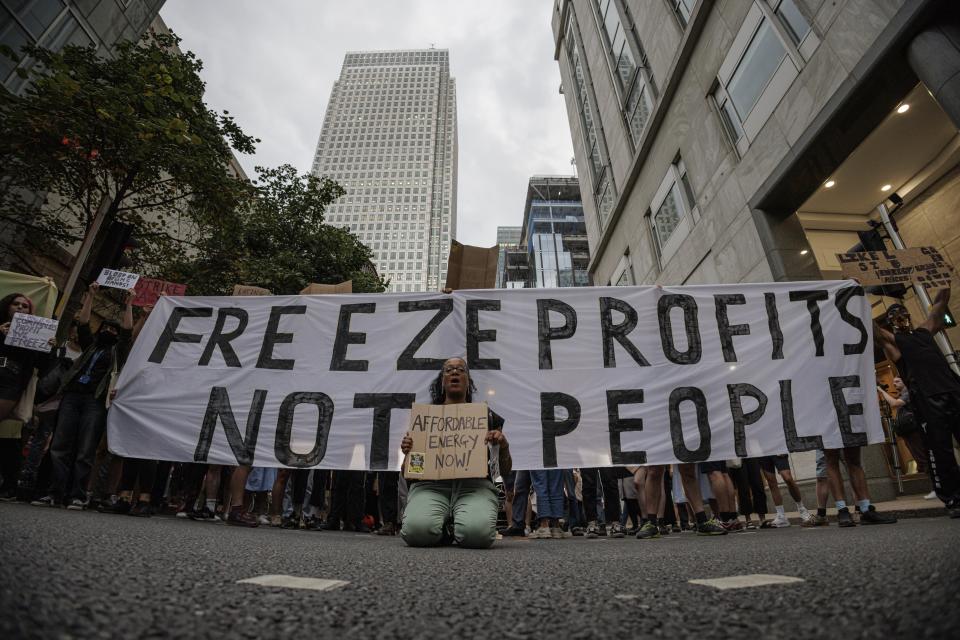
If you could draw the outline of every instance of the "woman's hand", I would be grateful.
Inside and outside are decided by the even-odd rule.
[[[412,448],[413,444],[412,438],[409,432],[404,435],[404,436],[401,442],[401,450],[404,455],[408,454]]]
[[[507,449],[509,446],[508,442],[501,430],[493,430],[488,432],[485,438],[485,443],[499,445],[503,449]]]
[[[4,337],[8,333],[11,323],[9,322],[5,322],[7,323],[0,324],[0,334],[4,335]]]
[[[88,291],[91,295],[95,295],[99,290],[100,286],[98,282],[94,281],[90,283],[88,287]]]
[[[109,394],[109,398],[112,404],[114,402],[117,396],[118,390],[115,388],[110,390]]]

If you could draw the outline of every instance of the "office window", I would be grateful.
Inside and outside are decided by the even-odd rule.
[[[650,224],[661,266],[669,260],[689,233],[698,217],[695,198],[690,185],[682,159],[678,157],[670,167],[651,203]]]
[[[753,3],[720,69],[713,97],[725,131],[739,152],[744,153],[774,110],[820,41],[793,0],[761,0]]]
[[[681,26],[686,27],[692,14],[695,5],[697,0],[667,0],[671,7]]]

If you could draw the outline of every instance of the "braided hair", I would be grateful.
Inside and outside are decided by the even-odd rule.
[[[445,391],[443,387],[443,367],[451,358],[444,362],[438,375],[430,385],[430,392],[432,404],[444,404],[446,398]],[[466,392],[465,401],[468,403],[472,402],[474,392],[476,392],[476,387],[471,376],[465,360],[463,360],[465,372],[468,378],[468,386]]]

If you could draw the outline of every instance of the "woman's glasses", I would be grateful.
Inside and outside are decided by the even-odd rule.
[[[443,374],[463,373],[467,372],[465,366],[445,366],[443,369]]]

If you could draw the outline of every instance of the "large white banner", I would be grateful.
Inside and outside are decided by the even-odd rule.
[[[884,440],[876,398],[870,308],[861,288],[849,280],[715,286],[483,290],[436,294],[221,297],[162,297],[135,344],[120,377],[116,400],[109,413],[109,446],[114,452],[135,458],[338,469],[400,469],[400,446],[412,402],[430,402],[429,388],[446,357],[465,357],[478,390],[474,396],[503,417],[515,468],[538,469],[702,461],[860,445]]]

